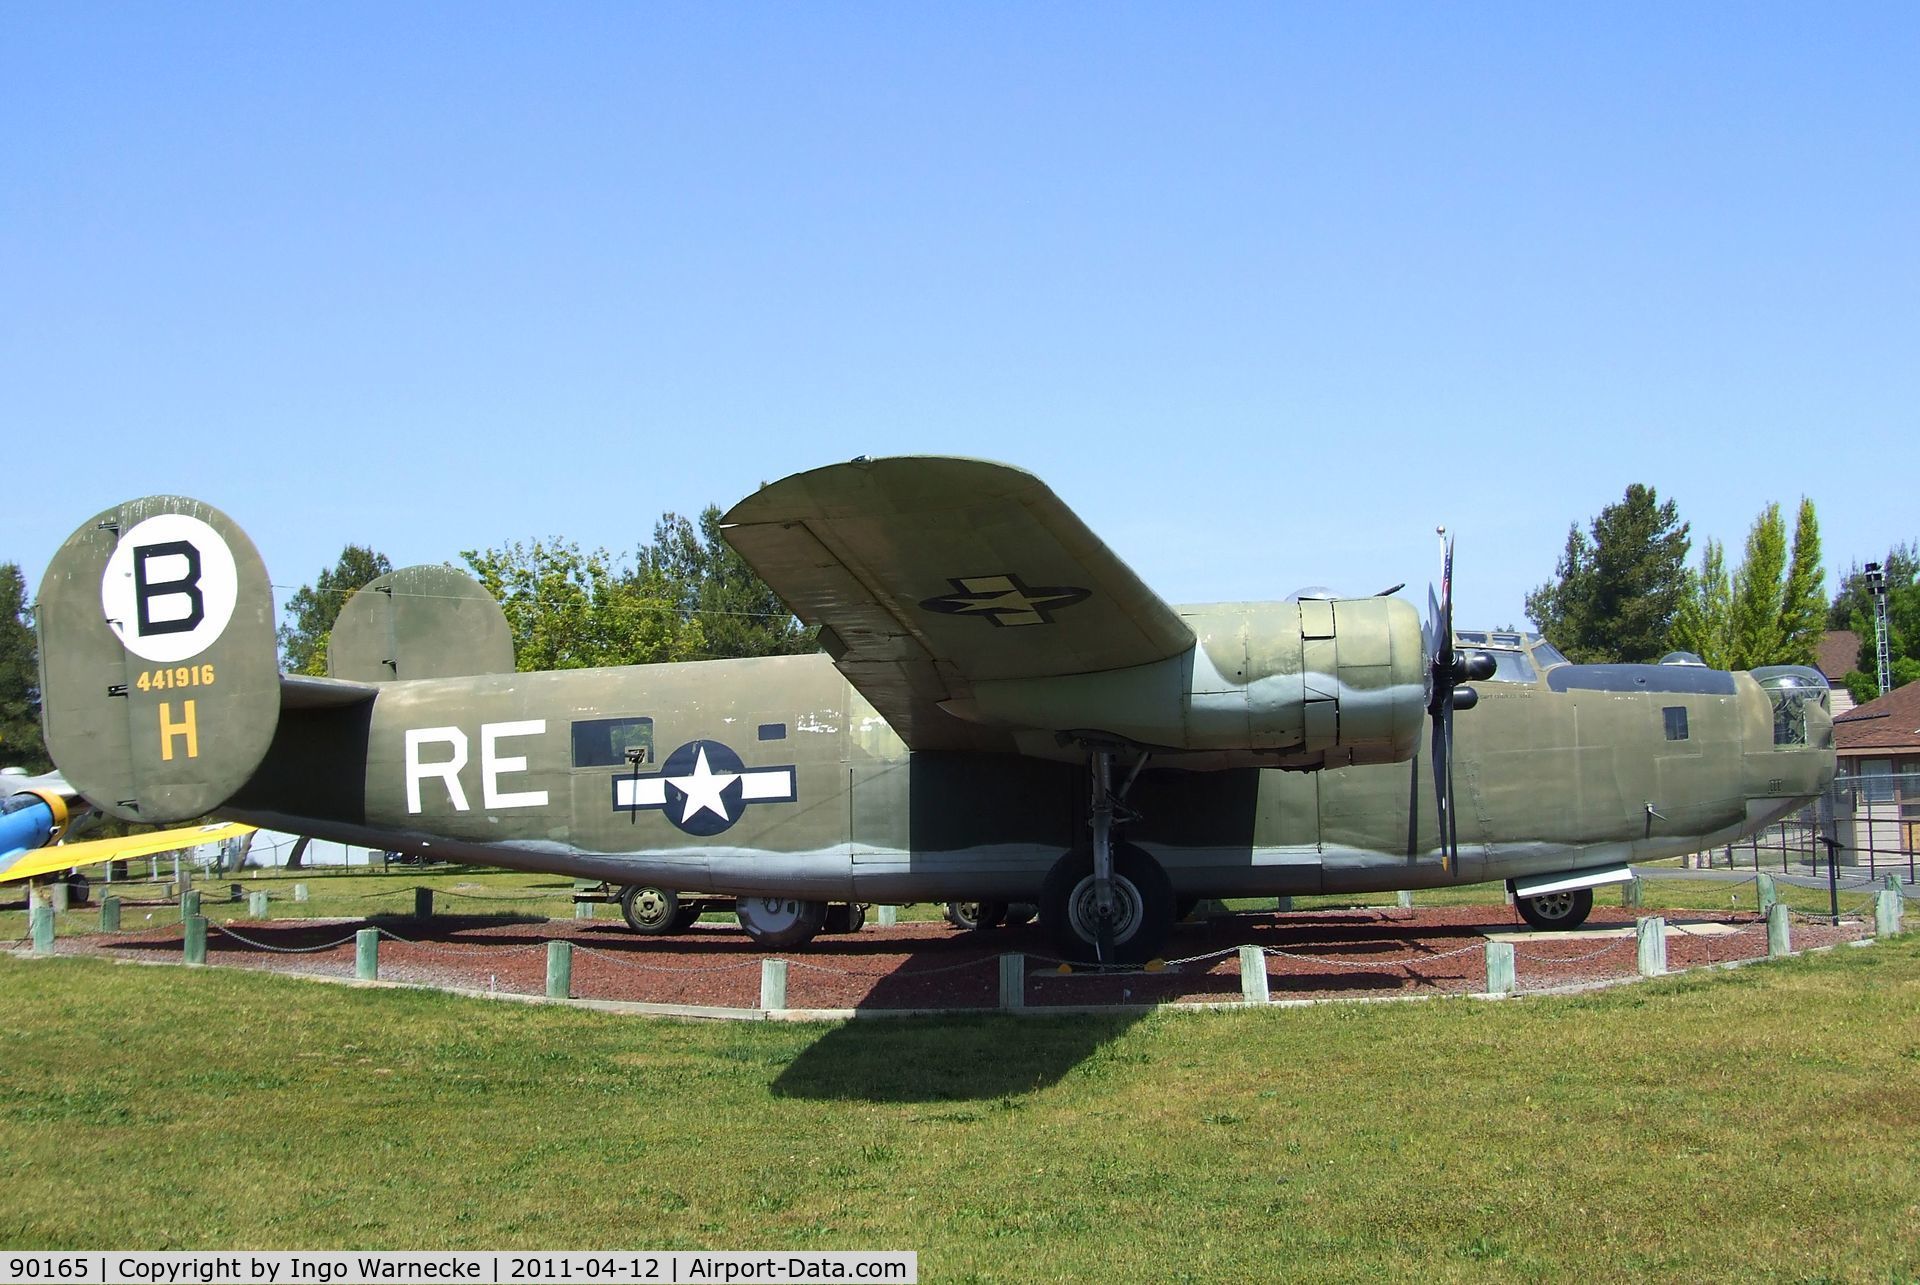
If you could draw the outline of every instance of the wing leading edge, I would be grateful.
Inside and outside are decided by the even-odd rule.
[[[1094,673],[1163,661],[1194,646],[1193,631],[1036,477],[1003,464],[949,457],[902,457],[829,465],[774,482],[736,505],[722,520],[725,537],[804,622],[821,627],[822,641],[842,672],[913,749],[1013,750],[1011,732],[957,718],[943,705],[970,702],[974,683]]]

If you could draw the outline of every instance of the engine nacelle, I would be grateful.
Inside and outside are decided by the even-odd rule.
[[[963,717],[1081,740],[1111,740],[1182,753],[1164,765],[1201,767],[1276,766],[1302,769],[1404,761],[1421,743],[1426,707],[1426,652],[1418,615],[1411,605],[1391,597],[1206,606],[1180,609],[1198,640],[1194,649],[1156,664],[1100,673],[978,683]],[[1027,737],[1029,753],[1040,747]]]

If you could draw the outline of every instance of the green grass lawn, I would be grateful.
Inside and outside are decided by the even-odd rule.
[[[1885,944],[1569,997],[1122,1017],[909,1019],[832,1025],[694,1024],[463,999],[430,992],[350,989],[246,972],[0,958],[1,1246],[18,1247],[902,1248],[920,1251],[923,1280],[1665,1277],[1906,1280],[1920,1269],[1920,935]]]

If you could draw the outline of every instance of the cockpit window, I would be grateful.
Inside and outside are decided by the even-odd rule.
[[[1551,668],[1572,663],[1549,642],[1537,635],[1533,635],[1533,655],[1536,662],[1543,668]]]
[[[1536,676],[1534,667],[1524,652],[1503,650],[1486,649],[1485,653],[1494,659],[1496,666],[1495,672],[1489,681],[1524,683],[1534,683]]]
[[[1514,631],[1454,630],[1458,644],[1484,653],[1495,659],[1496,671],[1488,681],[1527,683],[1536,682],[1536,661],[1543,667],[1567,663],[1562,656],[1536,634],[1524,634]],[[1529,658],[1527,649],[1531,645],[1534,657]]]

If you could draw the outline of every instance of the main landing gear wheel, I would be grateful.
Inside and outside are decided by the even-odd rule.
[[[1593,905],[1593,891],[1589,888],[1544,894],[1530,897],[1516,896],[1515,905],[1521,916],[1531,928],[1541,931],[1561,931],[1576,929],[1588,918]]]
[[[1139,964],[1151,959],[1163,943],[1173,922],[1174,898],[1169,877],[1154,859],[1132,844],[1118,843],[1113,846],[1112,913],[1104,925],[1101,920],[1092,849],[1084,846],[1068,852],[1055,863],[1044,884],[1038,913],[1056,948],[1065,958],[1112,964]],[[1109,953],[1101,959],[1103,930]]]
[[[823,930],[828,907],[825,902],[775,897],[741,897],[736,900],[736,912],[741,926],[759,946],[780,949],[804,944]]]
[[[959,929],[971,931],[983,931],[1000,926],[1007,916],[1008,910],[1006,903],[990,901],[951,901],[945,904],[944,916],[950,924]]]
[[[827,907],[823,920],[823,932],[830,934],[858,933],[865,925],[866,906],[856,903],[834,903]]]
[[[664,935],[680,929],[681,908],[677,892],[655,886],[638,885],[626,887],[619,896],[619,904],[626,923],[636,933],[644,935]]]
[[[1032,922],[1037,916],[1037,907],[1031,902],[1017,902],[1008,904],[1003,926],[1010,928],[1018,928]]]
[[[91,896],[91,885],[89,877],[83,873],[75,872],[67,876],[66,880],[69,890],[69,905],[82,906],[89,904]]]
[[[673,922],[673,932],[683,932],[689,930],[698,922],[704,912],[704,907],[698,903],[688,904],[682,903],[675,915]]]

